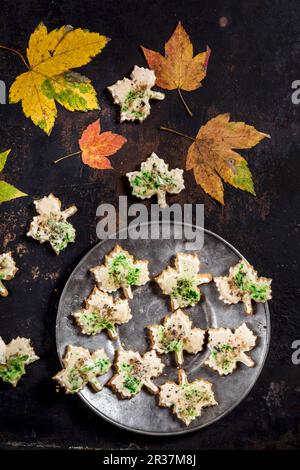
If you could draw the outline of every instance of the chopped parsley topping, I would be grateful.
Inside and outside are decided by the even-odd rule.
[[[167,353],[170,352],[181,352],[183,348],[183,342],[182,340],[174,339],[170,338],[166,335],[165,328],[161,325],[158,330],[158,338],[162,346]]]
[[[215,345],[210,354],[213,358],[218,366],[222,368],[225,372],[229,369],[233,362],[235,358],[236,354],[236,348],[226,343],[221,343],[216,345]]]
[[[83,380],[77,368],[73,367],[75,368],[71,368],[68,374],[68,380],[70,384],[71,388],[71,392],[72,392],[76,393],[81,387],[83,383]]]
[[[7,359],[6,364],[0,364],[0,377],[4,382],[15,383],[25,374],[25,364],[29,357],[28,355],[19,356],[17,355],[13,355]]]
[[[158,170],[156,164],[154,163],[151,171],[141,171],[135,176],[131,182],[134,187],[135,185],[135,191],[139,194],[145,195],[150,192],[160,189],[170,189],[175,186],[176,186],[172,178],[165,173]]]
[[[79,371],[81,373],[87,373],[91,372],[99,374],[103,374],[109,369],[110,363],[109,359],[107,358],[104,358],[97,360],[94,362],[89,363],[86,365],[80,368]]]
[[[140,268],[134,266],[133,264],[123,252],[114,257],[109,269],[109,273],[113,278],[117,284],[124,286],[130,286],[135,285],[138,283],[141,271]]]
[[[109,331],[115,332],[115,328],[114,324],[107,319],[100,316],[98,312],[87,312],[89,313],[84,313],[82,316],[82,321],[84,322],[86,331],[90,334],[92,335],[104,329],[111,330]]]
[[[75,241],[75,230],[71,223],[64,220],[58,220],[51,214],[48,220],[48,225],[50,233],[49,241],[53,249],[58,253],[67,247],[68,243]]]
[[[239,269],[236,275],[235,274],[234,280],[239,289],[250,294],[251,299],[258,301],[265,301],[267,298],[270,291],[270,288],[268,284],[261,282],[256,283],[248,280],[247,276],[247,272],[243,263],[240,263]]]
[[[136,117],[143,117],[144,115],[143,109],[145,105],[143,101],[144,95],[144,91],[138,91],[130,90],[126,96],[120,111],[127,113],[127,112],[135,116]]]
[[[173,297],[177,299],[181,299],[186,303],[189,305],[196,303],[200,300],[201,295],[198,289],[196,288],[195,283],[192,279],[185,278],[181,278],[177,280],[177,284],[176,286],[171,293],[171,297]]]
[[[124,380],[123,385],[130,393],[135,394],[141,390],[142,386],[142,381],[133,376],[127,375]]]

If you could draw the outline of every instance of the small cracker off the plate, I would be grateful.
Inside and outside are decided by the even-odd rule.
[[[8,295],[8,291],[2,282],[3,281],[7,281],[13,279],[18,269],[12,255],[12,252],[6,252],[8,253],[4,253],[0,254],[0,296],[6,297]]]
[[[121,109],[120,114],[120,122],[137,120],[142,123],[150,113],[150,109],[151,109],[149,101],[153,99],[158,100],[162,100],[166,97],[163,93],[154,91],[151,89],[155,84],[156,79],[155,74],[152,70],[135,65],[130,77],[130,79],[126,78],[119,80],[114,84],[108,87],[108,89],[113,97],[114,103],[119,105]]]
[[[27,236],[31,237],[38,241],[42,244],[48,241],[57,255],[71,242],[75,242],[75,230],[73,226],[67,219],[77,212],[77,207],[74,205],[62,211],[61,208],[61,201],[51,193],[51,194],[33,202],[39,215],[33,217]]]
[[[36,354],[31,344],[31,340],[23,337],[18,337],[12,340],[6,345],[0,336],[0,378],[4,381],[10,383],[15,387],[22,376],[26,374],[25,366],[38,360],[39,358]]]
[[[153,152],[141,165],[140,171],[136,171],[128,173],[126,175],[132,188],[132,193],[133,195],[142,199],[149,198],[157,194],[158,203],[161,208],[167,207],[166,196],[167,193],[172,194],[179,194],[184,188],[183,170],[178,168],[169,170],[169,166],[164,160],[160,158]]]

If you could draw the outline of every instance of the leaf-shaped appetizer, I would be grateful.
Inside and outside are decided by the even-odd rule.
[[[118,350],[115,363],[116,373],[107,384],[123,399],[130,399],[139,393],[144,385],[147,389],[147,390],[154,394],[158,393],[158,387],[152,382],[152,378],[158,377],[162,372],[164,368],[164,365],[154,350],[147,352],[142,356],[137,352],[130,350]]]
[[[0,296],[6,297],[8,294],[8,292],[6,288],[1,281],[5,281],[13,279],[18,269],[10,251],[6,253],[0,254]]]
[[[79,144],[82,154],[82,159],[83,163],[93,168],[100,169],[111,169],[112,167],[110,161],[107,157],[116,153],[127,141],[127,139],[121,135],[108,131],[101,133],[100,123],[100,119],[98,119],[84,130],[80,139]]]
[[[239,302],[243,302],[246,314],[251,316],[253,313],[252,301],[259,302],[265,302],[273,297],[271,287],[272,279],[263,277],[258,277],[258,273],[254,269],[246,260],[242,260],[238,263],[229,269],[229,274],[226,276],[213,277],[220,295],[220,299],[227,304],[235,304]]]
[[[54,125],[57,114],[56,101],[70,111],[80,110],[85,111],[99,109],[96,93],[89,79],[76,73],[70,72],[71,69],[78,68],[90,62],[92,58],[99,54],[108,42],[108,38],[97,33],[90,32],[79,28],[75,29],[71,26],[64,26],[49,32],[44,24],[40,23],[33,33],[31,34],[27,50],[27,60],[16,50],[4,46],[0,47],[16,53],[22,60],[26,67],[27,71],[18,76],[10,89],[9,97],[12,104],[22,101],[22,106],[25,116],[30,118],[34,124],[38,126],[49,135]]]
[[[148,327],[150,335],[151,348],[156,350],[159,354],[165,354],[171,352],[175,352],[175,357],[177,365],[182,365],[184,360],[183,351],[185,351],[191,354],[195,354],[203,349],[205,331],[199,328],[192,327],[192,322],[186,314],[182,310],[178,309],[169,316],[164,317],[163,325],[153,325]]]
[[[177,194],[181,192],[184,187],[183,170],[177,168],[175,169],[169,170],[166,163],[153,152],[144,162],[142,162],[140,171],[131,172],[126,174],[133,189],[132,194],[142,199],[149,198],[156,194],[158,199],[158,203],[161,208],[167,207],[166,198],[166,193]]]
[[[16,198],[22,197],[27,195],[19,190],[15,187],[2,180],[0,180],[0,203],[12,200]],[[4,168],[9,154],[10,154],[11,150],[12,149],[10,149],[0,153],[0,174]]]
[[[187,33],[180,22],[179,22],[172,36],[165,45],[165,57],[159,53],[149,49],[142,47],[143,52],[150,68],[155,71],[156,79],[156,84],[163,89],[172,90],[177,89],[181,99],[190,115],[192,114],[182,97],[181,90],[190,91],[194,90],[200,87],[206,75],[208,63],[211,51],[207,46],[206,52],[201,52],[194,56],[193,53],[193,46]]]
[[[18,337],[12,340],[6,345],[0,336],[0,377],[3,381],[11,384],[15,387],[22,376],[26,373],[25,366],[39,359],[31,345],[31,340],[23,337]]]
[[[212,388],[212,383],[201,378],[199,378],[189,383],[185,371],[181,369],[178,372],[179,385],[173,381],[169,381],[160,386],[159,399],[159,406],[171,408],[173,413],[188,426],[192,421],[201,415],[203,408],[210,406],[217,405]]]
[[[241,362],[248,367],[253,367],[254,363],[250,356],[245,353],[253,349],[256,342],[256,337],[246,324],[244,323],[232,332],[229,328],[208,329],[209,337],[208,347],[210,351],[209,357],[204,364],[216,371],[221,375],[227,375],[232,373],[237,367],[237,362]]]
[[[127,299],[122,299],[114,300],[112,296],[106,293],[101,291],[95,287],[90,295],[87,299],[85,308],[78,311],[73,314],[83,333],[89,335],[94,335],[104,330],[106,330],[110,338],[113,339],[117,338],[116,324],[123,324],[128,322],[132,318],[131,311]]]
[[[131,287],[134,286],[140,286],[145,284],[149,281],[148,260],[135,260],[133,256],[127,251],[123,249],[117,244],[114,249],[105,257],[105,263],[91,269],[95,277],[97,283],[100,290],[107,292],[113,292],[121,288],[122,288],[126,298],[133,298]]]
[[[90,384],[94,391],[98,392],[102,390],[102,386],[97,378],[98,377],[107,373],[111,366],[111,363],[107,355],[103,349],[98,349],[91,354],[88,349],[81,347],[70,345],[68,345],[63,361],[63,369],[53,377],[63,388],[64,386],[66,394],[72,394],[80,392],[87,384]]]
[[[27,235],[39,241],[40,243],[49,242],[51,246],[57,255],[71,242],[75,242],[75,230],[73,226],[67,219],[74,214],[77,210],[76,206],[72,206],[62,212],[61,207],[61,201],[52,194],[46,196],[41,199],[34,201],[36,210],[39,215],[34,217]]]
[[[113,85],[108,88],[114,100],[114,103],[119,105],[121,109],[120,114],[120,122],[127,121],[133,121],[137,120],[143,122],[150,113],[150,105],[149,100],[155,99],[158,100],[163,100],[165,96],[163,93],[152,91],[156,78],[154,72],[142,67],[135,66],[131,74],[130,79],[126,78],[119,80]]]
[[[224,204],[224,190],[222,179],[227,183],[238,189],[244,190],[255,195],[254,185],[249,167],[246,160],[233,149],[248,149],[254,146],[269,135],[258,131],[252,126],[248,125],[243,122],[230,122],[230,114],[222,114],[210,120],[203,126],[199,130],[194,143],[190,147],[187,154],[186,167],[187,170],[193,170],[196,182],[200,185],[205,192],[222,204]]]
[[[196,255],[185,253],[177,253],[175,259],[175,268],[168,267],[159,275],[154,279],[158,283],[164,294],[171,296],[171,307],[173,311],[179,308],[197,305],[201,297],[200,289],[196,286],[206,283],[209,283],[212,279],[212,274],[204,273],[199,274],[200,262]]]

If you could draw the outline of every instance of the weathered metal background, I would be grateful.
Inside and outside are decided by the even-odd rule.
[[[299,78],[300,36],[300,5],[298,1],[239,0],[141,1],[19,1],[1,1],[0,43],[25,51],[30,33],[42,19],[50,29],[66,23],[98,31],[112,38],[105,50],[81,71],[92,80],[99,95],[102,109],[100,113],[103,129],[116,129],[128,138],[128,143],[112,160],[116,171],[98,172],[83,166],[79,158],[75,157],[55,166],[51,163],[55,158],[78,149],[77,140],[83,129],[98,117],[99,113],[71,113],[60,108],[56,124],[51,136],[47,137],[24,116],[19,105],[0,105],[1,150],[13,147],[4,173],[5,179],[28,193],[30,197],[3,204],[0,210],[0,249],[13,250],[20,270],[15,280],[8,283],[10,297],[0,300],[0,333],[6,341],[19,334],[31,337],[41,360],[30,367],[28,375],[15,390],[2,383],[1,388],[0,447],[53,447],[197,449],[202,448],[299,448],[300,389],[299,376],[300,366],[292,365],[292,340],[300,339],[299,290],[299,176],[300,171],[299,108],[291,102],[291,83]],[[168,125],[194,136],[200,125],[221,112],[230,112],[233,119],[246,121],[260,130],[271,134],[273,138],[242,154],[247,157],[254,176],[257,198],[226,186],[224,207],[213,201],[197,186],[191,173],[185,173],[186,191],[171,198],[172,202],[205,203],[205,225],[232,243],[265,275],[274,277],[274,299],[271,304],[272,330],[271,348],[263,373],[247,399],[228,416],[212,426],[190,435],[167,439],[138,436],[117,429],[93,414],[77,397],[65,397],[63,393],[55,393],[55,385],[49,378],[60,368],[55,346],[55,320],[59,296],[70,273],[80,259],[96,241],[96,207],[103,202],[117,204],[119,195],[128,194],[124,173],[135,168],[150,152],[155,151],[173,165],[183,168],[189,141],[157,131],[158,125]],[[184,95],[195,113],[192,119],[187,116],[175,92],[167,92],[166,101],[153,104],[152,115],[142,124],[117,124],[118,109],[113,105],[105,87],[128,74],[134,64],[146,65],[139,44],[161,52],[165,43],[180,19],[191,36],[197,53],[208,44],[213,50],[203,88]],[[25,237],[26,229],[34,213],[32,199],[53,191],[66,204],[76,203],[80,211],[72,218],[77,230],[77,242],[57,258],[48,249]],[[17,57],[1,51],[0,78],[9,86],[24,67]]]

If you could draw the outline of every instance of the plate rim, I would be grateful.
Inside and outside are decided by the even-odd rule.
[[[245,399],[254,387],[262,372],[268,355],[271,337],[271,321],[268,300],[264,304],[266,315],[266,339],[264,351],[264,355],[262,360],[261,365],[254,382],[249,386],[241,397],[229,408],[209,422],[201,424],[193,428],[188,428],[170,432],[157,432],[140,430],[120,423],[101,412],[89,402],[87,398],[83,396],[81,392],[77,394],[84,403],[96,414],[108,422],[122,429],[136,434],[152,436],[173,436],[186,434],[198,431],[207,427],[215,423],[229,414]],[[117,235],[125,231],[129,231],[129,226],[108,236],[108,238],[101,240],[88,250],[76,265],[70,274],[61,293],[57,311],[55,329],[55,335],[56,349],[59,360],[62,366],[62,358],[59,352],[58,335],[58,326],[59,314],[62,308],[62,300],[72,277],[79,264],[81,264],[91,253],[108,240],[113,239],[118,240]],[[242,259],[247,260],[235,247],[221,236],[210,230],[195,224],[174,221],[170,221],[172,224],[185,225],[202,231],[216,238],[222,242],[234,252],[238,256]],[[163,224],[163,220],[151,220],[137,225]],[[133,223],[130,227],[134,227]]]

